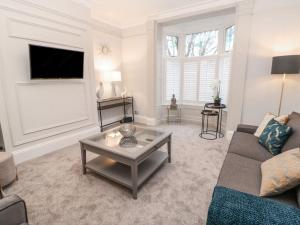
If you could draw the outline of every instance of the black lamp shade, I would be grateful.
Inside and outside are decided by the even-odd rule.
[[[277,56],[272,58],[272,67],[271,74],[300,74],[300,55],[287,55],[285,56]]]

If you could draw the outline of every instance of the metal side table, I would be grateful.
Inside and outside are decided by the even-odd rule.
[[[204,110],[209,109],[213,110],[217,110],[219,114],[219,117],[217,119],[217,130],[218,136],[219,138],[223,138],[224,137],[224,133],[222,133],[222,123],[223,115],[223,111],[226,107],[226,105],[224,104],[216,105],[213,103],[206,103],[204,107]]]
[[[219,112],[211,110],[209,110],[204,109],[201,113],[202,117],[201,132],[199,136],[204,139],[210,140],[214,140],[218,138],[218,128],[217,126],[215,130],[209,129],[209,118],[217,117],[217,122],[219,119]]]
[[[177,108],[173,109],[169,106],[167,108],[167,123],[172,122],[170,121],[179,122],[180,124],[181,120],[181,108],[179,105]],[[173,118],[173,120],[170,120],[170,118]]]

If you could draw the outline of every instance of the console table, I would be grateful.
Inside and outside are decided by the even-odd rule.
[[[120,121],[120,120],[112,122],[107,124],[103,124],[102,111],[105,110],[113,108],[121,107],[123,108],[124,120],[126,117],[126,108],[127,106],[131,106],[132,116],[132,122],[134,122],[134,108],[133,97],[123,97],[125,98],[119,97],[114,97],[116,98],[111,98],[100,100],[98,98],[97,102],[97,106],[99,115],[100,123],[100,128],[102,132],[104,128],[113,124],[121,122]]]

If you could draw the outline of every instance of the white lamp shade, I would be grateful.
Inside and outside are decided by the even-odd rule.
[[[111,79],[113,79],[110,81],[122,81],[121,74],[121,72],[119,71],[113,71],[111,75]]]
[[[103,81],[110,82],[115,82],[123,80],[121,78],[121,72],[119,71],[110,71],[108,72],[104,72],[103,75]]]

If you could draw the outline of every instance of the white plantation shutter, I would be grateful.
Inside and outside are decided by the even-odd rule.
[[[226,55],[228,56],[224,56],[220,59],[219,74],[219,78],[221,82],[221,89],[220,94],[222,99],[222,103],[227,104],[228,98],[229,85],[231,74],[231,55]]]
[[[198,66],[198,62],[185,62],[183,68],[184,68],[183,73],[183,101],[197,101],[197,82]]]
[[[219,45],[219,43],[226,35],[226,42],[227,40],[233,45],[233,33],[229,38],[226,31],[230,28],[223,30],[221,35],[214,39],[214,45],[218,47],[216,54],[210,55],[201,54],[194,56],[194,54],[190,55],[179,51],[178,54],[170,55],[163,55],[164,72],[163,83],[163,104],[169,104],[174,93],[179,103],[189,105],[194,105],[198,106],[204,103],[213,101],[213,95],[215,94],[212,88],[212,85],[215,79],[219,79],[221,84],[220,89],[220,96],[222,99],[222,103],[227,104],[228,102],[228,96],[231,73],[231,47],[227,50],[224,46],[226,43]],[[196,42],[200,40],[191,40],[192,35],[186,35],[186,40],[181,40],[182,36],[169,35],[169,37],[177,37],[176,41],[171,41],[172,47],[175,42],[178,49],[183,49],[189,47],[189,43]],[[167,42],[166,48],[169,47]],[[180,48],[178,45],[179,42]]]
[[[199,79],[199,101],[202,102],[211,102],[213,99],[212,95],[213,97],[212,83],[216,77],[217,60],[215,59],[204,59],[200,61],[200,68]]]
[[[171,100],[173,94],[175,94],[176,98],[180,100],[180,61],[174,60],[167,60],[166,63],[166,100]]]

